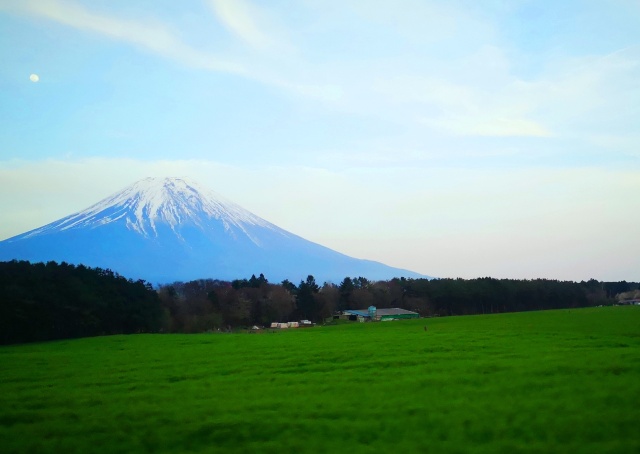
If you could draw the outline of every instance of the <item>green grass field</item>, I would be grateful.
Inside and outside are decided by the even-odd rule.
[[[622,453],[640,452],[640,307],[606,307],[600,308],[341,325],[258,334],[148,335],[117,336],[0,347],[0,451],[5,452],[337,452],[513,452]]]

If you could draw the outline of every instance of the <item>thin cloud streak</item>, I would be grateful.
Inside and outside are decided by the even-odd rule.
[[[266,14],[258,9],[256,6],[245,0],[209,0],[208,4],[222,25],[232,33],[253,49],[260,51],[277,51],[285,47],[290,48],[290,43],[284,43],[280,40],[276,39],[273,27],[267,29],[263,24],[269,21],[265,18]]]
[[[250,73],[241,65],[194,49],[178,39],[170,28],[158,21],[146,20],[148,21],[131,20],[92,12],[77,3],[59,0],[28,0],[23,2],[11,2],[4,6],[21,13],[47,19],[73,28],[103,35],[113,39],[131,44],[143,50],[181,63],[194,68],[230,73],[245,77]]]

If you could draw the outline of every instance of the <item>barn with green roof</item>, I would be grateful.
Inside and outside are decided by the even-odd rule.
[[[404,309],[398,308],[383,308],[379,309],[374,306],[370,306],[368,309],[350,310],[344,310],[343,315],[359,317],[373,321],[395,320],[421,318],[418,313]]]

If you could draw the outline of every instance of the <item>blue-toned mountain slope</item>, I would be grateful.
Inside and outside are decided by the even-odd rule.
[[[413,272],[390,267],[377,262],[352,258],[283,230],[209,190],[191,182],[176,178],[146,178],[84,210],[39,228],[0,242],[0,260],[28,260],[34,262],[57,261],[111,269],[128,278],[143,279],[155,284],[204,278],[229,279],[245,278],[262,272],[272,283],[287,279],[296,282],[312,273],[318,282],[329,281],[338,282],[347,276],[362,276],[374,281],[396,277],[426,277]]]

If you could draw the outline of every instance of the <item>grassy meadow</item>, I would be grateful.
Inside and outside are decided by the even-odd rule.
[[[4,452],[275,452],[432,452],[436,453],[475,452],[562,452],[573,453],[640,452],[640,307],[606,307],[598,308],[427,319],[365,324],[355,323],[260,334],[144,335],[115,336],[0,347],[0,450]]]

